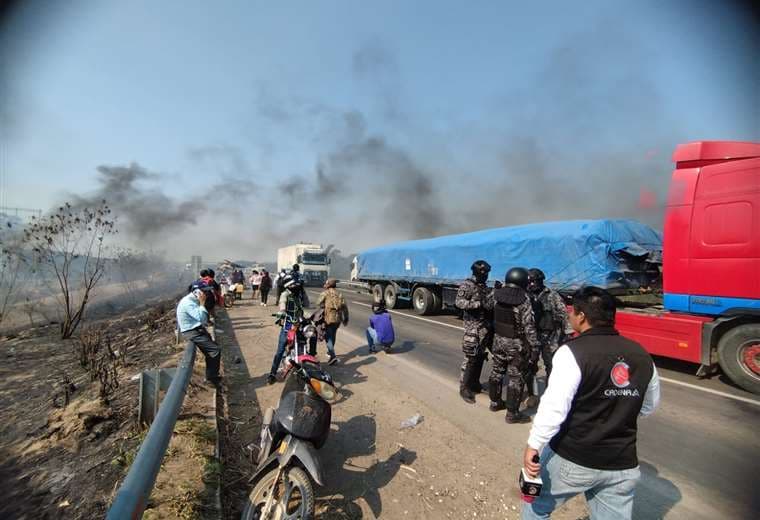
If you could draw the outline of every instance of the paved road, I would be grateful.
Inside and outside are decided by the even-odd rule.
[[[757,492],[755,474],[760,457],[760,399],[719,379],[700,381],[693,374],[694,367],[657,359],[658,369],[663,380],[662,403],[656,414],[640,422],[639,454],[644,477],[639,487],[635,515],[639,519],[669,518],[710,519],[717,518],[760,518],[760,496]],[[461,359],[461,321],[454,316],[420,317],[408,310],[393,311],[397,340],[394,347],[399,349],[407,362],[423,366],[441,378],[457,383]],[[345,331],[355,337],[363,336],[370,312],[370,296],[346,291],[352,320]]]

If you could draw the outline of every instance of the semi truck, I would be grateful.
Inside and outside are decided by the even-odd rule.
[[[496,274],[511,266],[538,267],[545,271],[548,282],[568,298],[579,283],[607,287],[620,299],[616,325],[622,334],[639,342],[653,355],[695,363],[698,377],[713,374],[718,368],[738,386],[760,395],[760,143],[725,141],[700,141],[677,145],[673,154],[674,168],[667,197],[661,246],[661,279],[653,284],[658,264],[658,245],[648,232],[627,221],[576,221],[570,226],[590,231],[586,243],[565,223],[546,223],[520,228],[512,240],[501,245],[492,240],[496,230],[394,244],[367,251],[356,256],[351,278],[366,285],[377,302],[382,298],[391,309],[408,301],[420,314],[431,314],[452,303],[457,286],[466,277],[470,262],[482,258],[492,264]],[[461,264],[457,272],[441,266],[449,261]],[[531,241],[526,234],[534,230],[545,239]],[[648,293],[648,298],[630,297],[631,293]]]
[[[307,243],[299,243],[288,246],[278,249],[277,262],[277,271],[285,270],[289,271],[297,264],[305,285],[310,286],[322,286],[329,276],[329,270],[330,260],[321,244]]]

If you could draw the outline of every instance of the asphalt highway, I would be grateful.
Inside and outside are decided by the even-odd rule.
[[[662,402],[655,414],[639,421],[639,455],[643,477],[637,492],[635,516],[642,519],[667,518],[711,519],[716,518],[760,518],[760,496],[757,492],[755,471],[760,460],[760,398],[731,385],[721,378],[700,381],[694,375],[695,366],[678,364],[666,359],[655,359],[662,382]],[[457,383],[461,361],[461,320],[452,315],[421,317],[409,310],[392,310],[396,339],[393,356],[403,356],[405,362],[420,366],[440,380],[451,381],[450,391]],[[350,324],[343,330],[353,338],[363,338],[368,322],[371,300],[369,295],[343,290],[350,309]],[[486,381],[490,366],[485,367],[482,380]],[[310,291],[310,295],[314,301],[318,292]],[[480,399],[476,406],[488,406]]]

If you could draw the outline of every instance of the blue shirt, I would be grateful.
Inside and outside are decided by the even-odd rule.
[[[198,298],[192,293],[190,293],[181,299],[177,307],[177,322],[179,326],[180,332],[186,332],[207,324],[208,320],[208,313],[206,309],[200,305]]]

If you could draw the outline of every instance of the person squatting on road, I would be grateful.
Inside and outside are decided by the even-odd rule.
[[[511,269],[506,273],[504,286],[493,290],[488,306],[493,309],[493,321],[494,337],[492,351],[493,361],[489,382],[490,411],[506,410],[506,423],[527,423],[530,419],[519,411],[528,370],[529,355],[532,349],[538,349],[538,342],[531,303],[526,291],[528,284],[528,273],[526,269],[517,267]],[[502,386],[505,373],[508,375],[506,403],[502,398]]]
[[[567,309],[562,298],[559,293],[544,285],[545,275],[539,268],[530,268],[528,272],[528,293],[531,301],[539,344],[538,348],[531,351],[530,356],[530,370],[527,377],[526,384],[529,400],[528,407],[535,406],[538,402],[538,398],[533,391],[533,383],[538,367],[538,359],[542,357],[547,378],[551,372],[552,366],[552,357],[561,344],[572,335],[573,330],[569,321]]]
[[[274,356],[270,372],[267,378],[267,384],[274,384],[276,381],[276,374],[284,355],[287,342],[288,331],[303,317],[303,309],[309,305],[308,298],[301,283],[288,275],[285,275],[282,280],[282,291],[279,302],[279,310],[277,314],[278,322],[283,325],[278,338],[277,349]]]
[[[387,310],[383,301],[373,304],[372,309],[373,313],[369,318],[369,326],[366,331],[369,353],[373,353],[377,352],[376,344],[382,347],[386,352],[390,352],[391,347],[395,339],[395,334],[390,314]]]
[[[491,267],[485,260],[478,260],[471,265],[473,276],[462,283],[459,287],[455,302],[456,307],[463,311],[463,321],[464,331],[462,349],[465,357],[461,366],[460,383],[460,395],[462,399],[471,404],[475,404],[475,394],[482,391],[480,380],[482,368],[493,341],[493,333],[490,309],[487,308],[491,290],[486,284]]]
[[[605,289],[586,287],[575,292],[569,319],[578,336],[569,340],[556,351],[553,360],[553,369],[533,423],[524,454],[524,468],[531,477],[540,474],[543,484],[540,495],[530,504],[523,504],[522,520],[548,519],[552,511],[576,494],[585,493],[592,520],[628,519],[632,517],[634,492],[640,473],[636,446],[638,417],[650,415],[658,405],[660,396],[658,375],[651,357],[641,345],[620,335],[614,327],[616,308],[615,299]],[[532,461],[541,452],[538,464]]]
[[[215,343],[206,329],[209,318],[208,312],[204,305],[208,297],[213,299],[213,293],[208,293],[196,288],[180,300],[176,310],[177,323],[182,337],[187,341],[192,342],[204,355],[206,367],[205,372],[206,381],[217,386],[220,381],[219,371],[220,367],[221,348]]]
[[[327,280],[323,286],[325,290],[320,295],[318,301],[318,307],[324,309],[324,314],[325,330],[324,334],[328,352],[329,359],[328,364],[334,364],[338,361],[335,352],[335,346],[337,331],[342,323],[345,327],[349,321],[349,314],[348,307],[343,296],[337,289],[337,280],[332,278]]]

